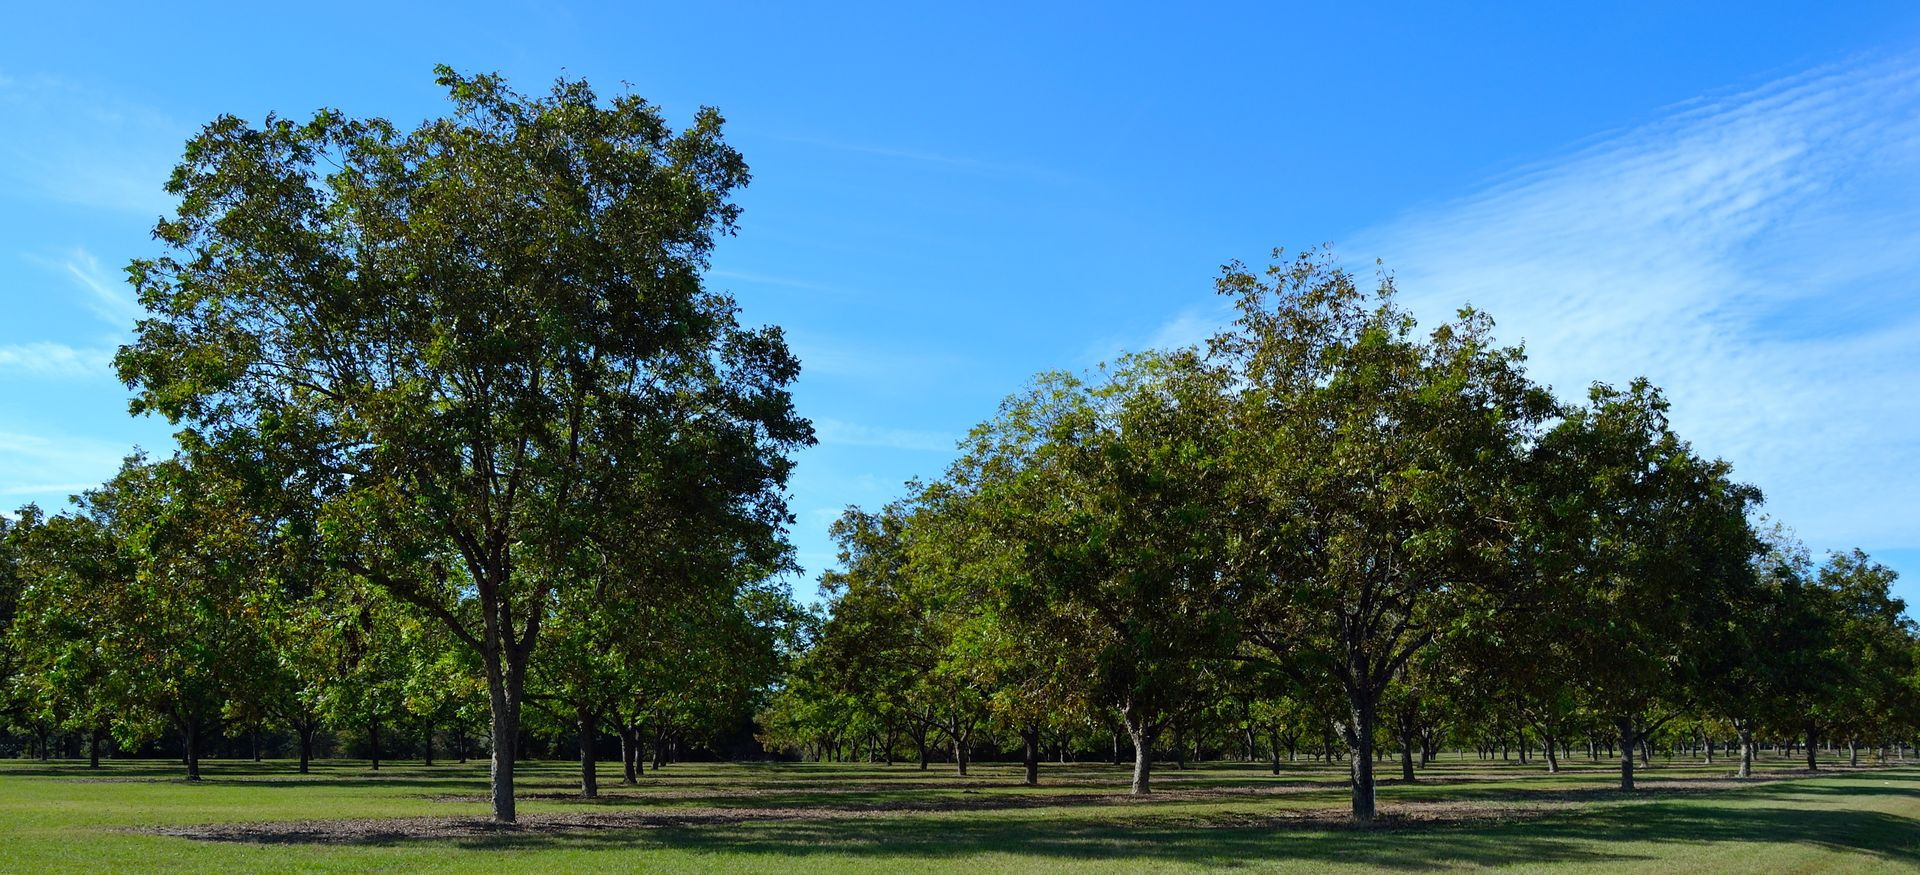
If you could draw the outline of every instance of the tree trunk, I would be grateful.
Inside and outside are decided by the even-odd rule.
[[[96,724],[89,732],[89,769],[98,769],[100,764],[100,747],[103,733],[101,727]]]
[[[1022,728],[1019,732],[1024,744],[1024,785],[1033,786],[1038,784],[1039,757],[1039,731],[1037,727],[1029,725]]]
[[[1849,766],[1857,768],[1859,764],[1858,756],[1857,737],[1849,736],[1847,743],[1848,754],[1849,758]]]
[[[1818,771],[1817,752],[1817,738],[1815,726],[1810,721],[1806,726],[1806,758],[1808,771]]]
[[[1751,725],[1741,725],[1738,729],[1740,744],[1740,760],[1738,774],[1739,778],[1746,779],[1751,777],[1755,752]]]
[[[595,750],[595,742],[598,730],[598,715],[590,710],[582,708],[576,710],[576,725],[579,737],[578,741],[581,775],[581,795],[585,798],[597,798],[597,758]]]
[[[252,761],[258,763],[262,761],[262,754],[261,735],[259,722],[255,720],[250,727],[250,737],[252,753]]]
[[[197,782],[201,780],[199,751],[200,743],[199,733],[197,724],[192,721],[188,721],[182,726],[184,757],[187,773],[187,780],[191,782]]]
[[[1401,735],[1401,780],[1406,783],[1411,783],[1417,780],[1414,770],[1412,730],[1410,726],[1403,720]]]
[[[1543,747],[1547,763],[1547,770],[1549,774],[1557,774],[1559,770],[1558,753],[1555,746],[1555,739],[1552,734],[1543,730]]]
[[[638,777],[636,770],[638,755],[638,731],[636,727],[621,725],[619,731],[623,769],[622,784],[632,785],[637,783]]]
[[[369,723],[370,754],[372,770],[377,772],[380,767],[379,723],[377,718],[372,718]]]
[[[1634,791],[1634,758],[1637,739],[1631,721],[1622,718],[1618,724],[1620,739],[1620,790],[1625,791]]]
[[[1180,723],[1176,723],[1173,729],[1173,748],[1175,756],[1175,769],[1180,770],[1185,770],[1187,757],[1184,736],[1184,720]]]
[[[1131,785],[1131,795],[1142,796],[1151,794],[1150,776],[1151,772],[1153,736],[1145,721],[1128,719],[1128,733],[1134,748],[1134,767]]]
[[[309,719],[305,719],[296,728],[299,739],[299,774],[309,774],[312,757],[316,727],[316,721]]]
[[[1281,772],[1281,745],[1278,730],[1270,728],[1268,734],[1270,754],[1271,775],[1278,776]]]
[[[491,727],[490,795],[493,818],[498,823],[513,823],[516,819],[514,779],[523,678],[520,668],[508,654],[497,654],[495,669],[488,672]]]
[[[424,721],[423,756],[423,764],[427,766],[433,766],[434,742],[434,725],[431,719]]]
[[[1354,820],[1361,823],[1370,823],[1374,818],[1376,811],[1374,766],[1374,729],[1376,721],[1375,705],[1370,695],[1350,693],[1350,722],[1344,729],[1350,750],[1351,814]]]

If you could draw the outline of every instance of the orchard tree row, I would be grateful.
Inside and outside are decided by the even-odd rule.
[[[1376,745],[1399,743],[1404,777],[1446,743],[1541,750],[1550,768],[1577,743],[1619,752],[1623,787],[1654,744],[1737,742],[1744,773],[1760,740],[1880,744],[1914,735],[1914,636],[1885,569],[1854,553],[1816,568],[1786,534],[1756,527],[1760,494],[1674,435],[1654,386],[1594,387],[1583,404],[1561,403],[1473,310],[1422,334],[1383,283],[1369,291],[1317,253],[1254,272],[1232,264],[1219,282],[1240,318],[1201,349],[1140,353],[1090,377],[1044,374],[969,437],[946,476],[873,513],[850,511],[833,529],[844,550],[819,616],[796,611],[781,582],[794,572],[785,491],[794,453],[815,440],[788,391],[800,370],[779,329],[743,326],[734,300],[703,285],[714,242],[734,232],[748,170],[709,108],[679,131],[637,95],[601,99],[581,80],[533,96],[442,68],[453,111],[410,128],[324,109],[305,120],[217,118],[190,141],[167,186],[179,205],[154,231],[161,251],[127,270],[146,314],[115,361],[138,413],[176,425],[179,452],[130,462],[66,513],[25,510],[0,537],[0,675],[8,719],[45,749],[61,732],[128,746],[173,737],[192,777],[209,742],[288,732],[306,760],[332,732],[381,741],[451,731],[459,754],[482,711],[495,819],[515,820],[514,767],[529,728],[578,740],[584,794],[595,793],[598,738],[618,735],[632,777],[643,741],[701,743],[757,714],[765,741],[813,752],[946,748],[961,770],[983,738],[1019,736],[1034,781],[1042,748],[1084,750],[1087,735],[1126,735],[1138,794],[1150,792],[1153,756],[1207,745],[1348,751],[1356,818],[1372,818]]]
[[[1238,321],[1200,348],[1132,355],[1090,377],[1045,373],[973,432],[946,476],[873,513],[851,508],[834,526],[842,569],[823,577],[829,615],[763,720],[769,741],[807,752],[916,750],[942,745],[963,774],[979,733],[1019,736],[1031,783],[1050,739],[1056,752],[1110,734],[1116,757],[1124,734],[1134,755],[1133,793],[1148,794],[1156,750],[1182,759],[1207,737],[1252,757],[1262,738],[1271,757],[1338,743],[1351,761],[1353,817],[1372,819],[1377,746],[1397,745],[1406,781],[1447,742],[1481,751],[1541,748],[1548,770],[1575,745],[1618,753],[1621,788],[1633,788],[1635,763],[1664,732],[1670,743],[1735,744],[1743,778],[1762,739],[1802,738],[1811,769],[1823,738],[1882,745],[1920,732],[1915,631],[1889,590],[1894,575],[1859,552],[1834,555],[1819,569],[1783,530],[1756,522],[1761,495],[1673,432],[1662,393],[1647,383],[1592,386],[1584,404],[1565,404],[1526,376],[1522,351],[1493,342],[1489,318],[1471,310],[1424,334],[1395,302],[1390,277],[1369,291],[1319,253],[1282,260],[1260,274],[1229,264],[1218,286],[1237,305]]]
[[[199,780],[201,758],[211,743],[238,743],[259,761],[267,739],[283,738],[305,774],[318,749],[360,747],[377,771],[384,751],[417,751],[431,765],[436,745],[461,761],[487,750],[487,690],[475,654],[445,629],[349,573],[328,572],[317,545],[244,510],[254,504],[182,456],[156,462],[134,456],[112,481],[81,496],[77,511],[48,517],[31,505],[0,525],[0,567],[5,567],[4,638],[0,638],[0,721],[45,760],[64,737],[78,743],[96,768],[105,748],[137,749],[161,739],[177,747],[189,780]],[[547,643],[533,659],[526,694],[531,717],[516,744],[524,752],[532,735],[565,737],[578,746],[584,795],[595,796],[600,742],[617,737],[628,784],[645,771],[649,750],[657,767],[682,744],[718,750],[741,734],[779,672],[778,659],[795,611],[784,589],[744,577],[729,585],[656,592],[648,600],[602,599],[589,612],[582,603],[556,604],[547,621]]]

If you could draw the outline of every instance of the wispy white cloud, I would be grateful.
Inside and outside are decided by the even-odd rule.
[[[70,204],[156,216],[170,210],[173,200],[162,188],[191,128],[159,113],[70,81],[46,76],[0,76],[0,182],[0,194],[38,197]]]
[[[1621,384],[1643,374],[1667,390],[1677,427],[1703,452],[1733,461],[1737,475],[1765,489],[1771,514],[1790,522],[1816,547],[1920,545],[1920,516],[1911,512],[1911,497],[1920,490],[1920,204],[1920,58],[1904,55],[1827,67],[1754,89],[1694,101],[1638,128],[1608,135],[1577,151],[1526,168],[1472,196],[1419,208],[1342,241],[1340,252],[1394,270],[1404,303],[1431,326],[1467,302],[1495,316],[1503,339],[1526,342],[1532,374],[1576,401],[1595,380]],[[1146,345],[1177,346],[1229,321],[1226,313],[1190,308],[1163,325]]]
[[[866,387],[886,384],[919,386],[952,379],[974,365],[960,355],[936,351],[930,344],[909,345],[920,338],[905,336],[892,343],[851,342],[839,337],[795,328],[786,334],[789,346],[801,363],[803,380],[816,377],[853,380]]]
[[[110,364],[113,353],[111,349],[83,350],[61,343],[47,342],[33,342],[21,344],[0,345],[0,374],[11,373],[50,378],[82,378],[111,374]]]
[[[1139,340],[1137,335],[1131,338],[1114,335],[1102,337],[1086,345],[1077,358],[1081,366],[1088,367],[1115,362],[1128,353],[1149,350],[1171,350],[1204,346],[1207,340],[1232,320],[1231,308],[1223,301],[1217,299],[1208,304],[1188,307],[1147,333],[1144,341]]]
[[[1643,374],[1668,391],[1677,425],[1702,451],[1734,461],[1738,474],[1767,490],[1773,514],[1791,522],[1815,545],[1920,544],[1920,519],[1909,507],[1920,482],[1920,289],[1913,277],[1920,276],[1920,63],[1906,56],[1834,67],[1680,108],[1665,118],[1524,171],[1474,197],[1419,209],[1343,243],[1343,253],[1382,258],[1395,272],[1406,303],[1429,324],[1468,301],[1498,318],[1502,337],[1527,343],[1533,373],[1575,398],[1593,381],[1623,382]]]
[[[9,464],[0,465],[0,470],[19,473],[34,467],[43,471],[61,471],[77,468],[85,469],[90,473],[102,468],[114,470],[132,449],[110,442],[73,436],[52,437],[18,432],[0,431],[0,459]]]
[[[796,136],[774,135],[770,138],[790,143],[813,146],[839,151],[905,161],[956,172],[985,176],[1026,178],[1031,180],[1059,184],[1073,181],[1069,175],[1049,168],[1023,163],[981,159],[973,156],[879,146],[842,140]]]
[[[871,426],[828,418],[815,418],[813,422],[817,438],[823,444],[937,452],[953,452],[958,442],[958,436],[929,431]]]
[[[46,435],[0,430],[0,495],[38,501],[48,509],[64,505],[68,497],[103,482],[117,470],[131,447],[102,440],[71,435]]]
[[[83,249],[74,249],[59,262],[64,271],[86,295],[82,302],[93,312],[108,323],[124,329],[130,329],[133,323],[147,315],[128,287],[124,279],[107,272],[95,257]]]
[[[147,311],[141,306],[124,278],[106,269],[97,258],[83,248],[75,248],[55,257],[32,255],[22,256],[28,261],[50,272],[60,275],[72,289],[79,292],[77,303],[120,332],[131,332],[135,322],[147,316]]]
[[[35,484],[11,485],[0,488],[0,495],[34,495],[59,494],[76,495],[99,485],[98,483],[74,482],[69,483]]]
[[[789,277],[722,269],[716,269],[708,272],[709,277],[758,285],[766,285],[811,291],[838,292],[838,288],[822,283]]]
[[[1230,317],[1224,306],[1190,308],[1158,328],[1147,342],[1147,349],[1176,349],[1203,345]]]

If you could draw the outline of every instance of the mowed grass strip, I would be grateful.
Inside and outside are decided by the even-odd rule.
[[[942,768],[841,764],[675,764],[631,786],[610,784],[598,800],[577,799],[572,763],[522,763],[523,830],[484,830],[485,764],[391,765],[375,773],[363,763],[329,762],[300,777],[288,763],[208,762],[206,782],[188,785],[171,763],[115,760],[94,771],[73,763],[0,762],[0,869],[7,871],[661,871],[665,872],[1242,870],[1290,872],[1501,868],[1523,871],[1863,872],[1920,870],[1920,768],[1904,767],[1800,777],[1796,763],[1770,760],[1754,783],[1732,782],[1727,765],[1662,764],[1642,772],[1643,791],[1620,794],[1610,764],[1575,761],[1562,773],[1447,756],[1410,784],[1388,782],[1379,789],[1385,824],[1363,831],[1342,823],[1346,792],[1340,767],[1294,762],[1272,777],[1263,765],[1215,764],[1157,773],[1153,799],[1127,798],[1125,768],[1088,764],[1047,765],[1039,788],[1021,787],[1017,765],[977,764],[966,778]],[[463,824],[461,834],[416,839],[391,824]]]

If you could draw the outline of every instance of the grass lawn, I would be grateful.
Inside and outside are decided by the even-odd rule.
[[[1619,795],[1611,768],[1578,762],[1556,777],[1531,767],[1462,761],[1449,754],[1411,785],[1383,784],[1379,792],[1386,825],[1370,830],[1347,829],[1337,819],[1346,795],[1338,770],[1301,762],[1271,777],[1261,765],[1221,764],[1158,772],[1151,801],[1126,798],[1127,770],[1105,765],[1044,765],[1039,789],[1019,786],[1018,765],[978,764],[965,779],[942,767],[823,764],[675,764],[632,787],[619,785],[617,763],[603,765],[603,799],[571,799],[576,772],[569,763],[523,763],[520,807],[525,821],[569,826],[410,839],[375,821],[454,823],[485,817],[485,765],[389,765],[375,774],[362,762],[327,762],[301,777],[289,763],[208,762],[200,785],[180,781],[175,763],[121,760],[90,771],[83,763],[0,761],[0,870],[9,871],[757,871],[1078,871],[1231,869],[1290,872],[1504,868],[1520,871],[1761,872],[1920,871],[1920,767],[1873,770],[1735,784],[1724,765],[1655,765],[1641,773],[1643,791]],[[244,840],[244,824],[282,824],[272,842]],[[1765,778],[1785,777],[1793,763],[1765,762]],[[168,831],[211,833],[217,840],[163,834]]]

